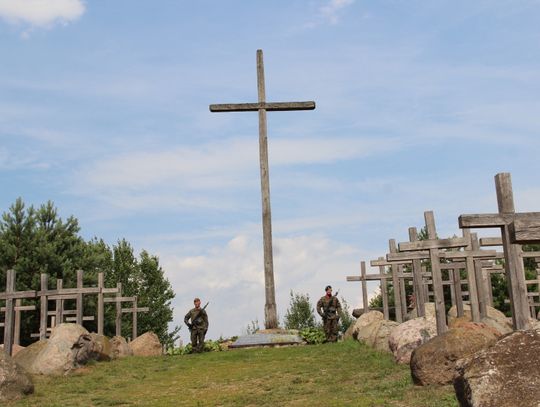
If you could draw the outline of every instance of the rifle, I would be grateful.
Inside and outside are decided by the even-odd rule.
[[[202,314],[202,311],[204,311],[208,305],[209,303],[208,301],[205,305],[198,313],[195,317],[196,318],[192,318],[191,324],[188,327],[190,331],[191,331],[193,327],[198,321]]]

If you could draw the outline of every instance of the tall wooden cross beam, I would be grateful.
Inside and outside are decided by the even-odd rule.
[[[237,112],[254,111],[258,112],[259,122],[259,146],[262,202],[263,241],[264,257],[265,281],[265,295],[266,299],[265,308],[265,328],[270,329],[277,328],[278,324],[275,296],[275,289],[273,267],[272,232],[271,223],[270,191],[269,180],[267,134],[267,126],[266,111],[312,110],[315,109],[315,101],[299,102],[266,102],[264,73],[263,54],[262,50],[257,50],[257,77],[258,99],[258,103],[220,104],[214,104],[210,105],[210,112]]]
[[[520,256],[521,249],[520,245],[525,243],[540,242],[540,212],[520,213],[515,212],[511,178],[510,173],[500,173],[495,176],[495,182],[498,205],[498,214],[468,214],[459,216],[459,227],[464,228],[500,228],[501,232],[505,258],[505,268],[509,291],[514,330],[528,329],[529,307],[523,262]]]

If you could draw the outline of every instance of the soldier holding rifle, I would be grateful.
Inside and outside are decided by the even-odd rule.
[[[194,308],[187,313],[184,318],[184,322],[188,327],[191,333],[192,353],[199,353],[203,352],[206,333],[208,329],[208,317],[205,310],[208,305],[208,303],[201,309],[201,302],[199,298],[194,298]]]
[[[326,337],[326,342],[336,342],[337,340],[339,319],[341,311],[341,306],[336,293],[336,297],[332,295],[332,287],[329,285],[325,287],[326,295],[320,298],[320,299],[317,303],[316,309],[318,314],[323,318],[323,326]]]

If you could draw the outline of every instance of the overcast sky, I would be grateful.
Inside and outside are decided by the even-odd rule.
[[[309,294],[314,303],[329,283],[354,307],[361,306],[360,284],[345,282],[345,276],[359,274],[359,263],[385,254],[389,238],[406,241],[408,226],[423,226],[423,210],[434,210],[440,236],[459,234],[457,219],[460,214],[497,211],[493,177],[498,172],[512,172],[517,211],[538,210],[540,155],[540,4],[539,0],[443,1],[282,0],[276,1],[0,0],[0,210],[5,211],[20,195],[28,205],[54,201],[62,217],[78,217],[84,238],[101,237],[111,244],[124,237],[137,249],[157,255],[176,293],[175,323],[180,323],[196,295],[209,302],[210,338],[239,334],[256,318],[263,326],[264,294],[257,115],[253,113],[209,113],[209,103],[256,102],[256,49],[264,49],[267,99],[271,101],[317,101],[315,111],[268,113],[269,151],[277,300],[280,317],[286,313],[290,290]]]

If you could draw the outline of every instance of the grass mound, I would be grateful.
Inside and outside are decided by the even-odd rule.
[[[249,349],[191,355],[142,358],[134,357],[108,363],[101,363],[90,366],[71,376],[59,378],[35,377],[36,393],[9,406],[266,406],[397,406],[432,407],[458,406],[451,386],[427,388],[413,386],[410,376],[409,367],[396,365],[390,355],[379,353],[355,341],[346,341],[341,343],[297,347]]]

